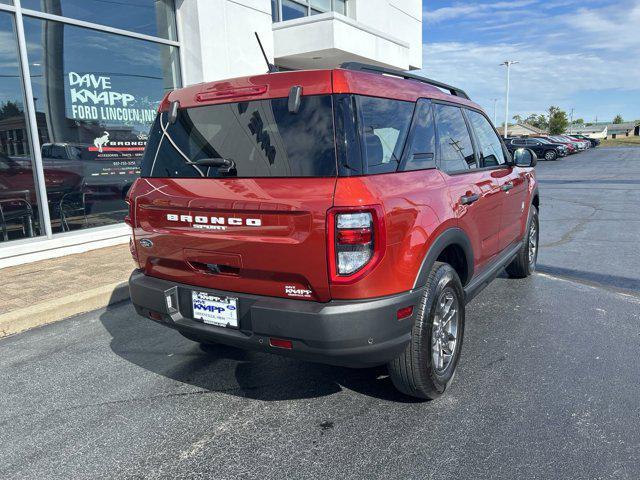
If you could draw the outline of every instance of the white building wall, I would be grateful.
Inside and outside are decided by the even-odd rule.
[[[348,0],[348,18],[332,13],[272,24],[270,0],[176,0],[177,18],[182,45],[181,56],[184,85],[266,72],[266,66],[253,33],[258,32],[270,60],[278,64],[291,68],[323,68],[334,67],[345,61],[369,62],[401,69],[417,69],[422,67],[422,0]]]
[[[255,38],[254,32],[258,32],[269,59],[273,60],[273,38],[270,0],[177,0],[177,18],[182,41],[183,82],[184,86],[206,81],[210,81],[267,72],[267,67]]]
[[[349,15],[358,22],[376,29],[388,35],[395,37],[409,45],[409,69],[422,69],[422,0],[352,0],[349,9]]]

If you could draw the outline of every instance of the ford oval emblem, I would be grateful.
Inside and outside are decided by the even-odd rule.
[[[139,243],[142,247],[149,248],[153,247],[154,244],[153,243],[150,239],[142,238]]]

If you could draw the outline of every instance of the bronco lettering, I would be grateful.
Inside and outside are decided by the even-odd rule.
[[[210,226],[214,225],[219,226],[223,226],[227,225],[234,226],[245,226],[260,227],[262,223],[261,219],[249,218],[245,219],[234,217],[225,218],[225,217],[214,216],[210,217],[204,216],[181,215],[175,214],[167,214],[166,217],[168,221],[190,223],[192,227],[203,229],[209,229],[205,226]]]

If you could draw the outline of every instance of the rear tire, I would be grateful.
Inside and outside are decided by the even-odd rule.
[[[436,399],[444,393],[453,379],[461,351],[464,329],[465,315],[464,292],[461,282],[455,270],[448,264],[436,262],[432,268],[422,297],[418,307],[412,331],[411,341],[402,354],[388,364],[388,370],[394,386],[401,392],[409,396],[425,399]]]
[[[535,271],[537,262],[539,239],[539,228],[538,209],[533,205],[531,205],[530,212],[530,216],[523,244],[514,260],[506,268],[507,273],[512,278],[525,278],[529,276]]]

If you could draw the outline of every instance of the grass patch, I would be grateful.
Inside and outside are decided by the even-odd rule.
[[[600,146],[605,147],[610,147],[633,146],[640,146],[640,136],[630,136],[628,137],[621,137],[614,139],[608,139],[602,140]]]

